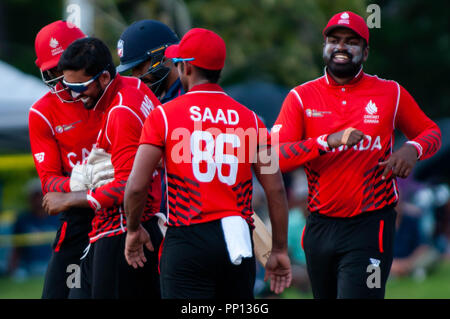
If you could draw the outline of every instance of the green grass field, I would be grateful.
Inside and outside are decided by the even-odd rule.
[[[450,299],[450,261],[446,261],[437,265],[435,269],[427,275],[426,279],[422,281],[418,281],[412,278],[408,278],[390,279],[387,284],[386,291],[386,299]],[[290,288],[282,294],[282,298],[297,299],[312,299],[312,294],[303,294],[295,290]]]
[[[397,279],[388,281],[386,292],[386,298],[391,299],[450,299],[450,260],[440,264],[428,275],[426,279],[420,282],[410,278]],[[18,282],[11,278],[0,278],[0,299],[33,299],[40,298],[43,282],[43,277],[36,277],[22,282]],[[312,299],[312,294],[303,294],[291,288],[282,294],[282,298],[297,299]]]
[[[22,282],[18,282],[11,278],[0,278],[0,299],[37,299],[41,297],[44,277],[37,277],[35,278],[28,279]]]

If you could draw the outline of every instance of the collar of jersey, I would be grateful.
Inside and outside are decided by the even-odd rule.
[[[324,74],[325,80],[328,85],[332,87],[347,87],[357,85],[364,76],[363,68],[361,66],[361,68],[357,74],[351,81],[346,84],[343,85],[336,82],[329,74],[327,70],[327,67],[325,67],[324,70]]]
[[[205,93],[218,93],[225,94],[223,89],[222,89],[220,85],[212,83],[204,83],[206,84],[202,84],[196,85],[189,90],[189,92],[187,92],[187,94],[200,92]]]
[[[115,97],[117,92],[117,87],[121,81],[121,76],[117,73],[116,76],[110,82],[105,89],[102,95],[94,107],[93,110],[99,111],[103,111],[107,109],[108,108]]]

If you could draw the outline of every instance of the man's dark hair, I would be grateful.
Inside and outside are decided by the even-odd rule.
[[[219,80],[221,75],[221,69],[219,70],[213,70],[205,69],[197,66],[193,66],[198,70],[199,75],[208,80],[208,82],[213,83],[218,83]]]
[[[202,68],[191,64],[198,72],[200,76],[208,80],[209,83],[218,83],[219,79],[220,79],[221,73],[222,70],[211,70]],[[184,68],[183,64],[182,63],[181,68],[183,72]]]
[[[86,75],[93,76],[97,75],[100,71],[107,70],[110,74],[111,78],[114,78],[116,74],[116,70],[113,62],[111,53],[105,43],[99,39],[91,37],[75,40],[63,53],[58,64],[58,70],[62,71],[67,70],[72,70],[76,71],[84,69],[86,74]]]

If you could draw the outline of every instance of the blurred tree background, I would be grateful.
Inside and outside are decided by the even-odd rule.
[[[89,34],[104,39],[114,53],[118,38],[126,26],[137,20],[146,18],[159,19],[174,28],[180,37],[191,27],[206,27],[218,32],[227,42],[227,61],[222,80],[224,86],[252,79],[265,80],[289,88],[321,75],[323,71],[322,52],[323,39],[321,32],[328,19],[338,11],[351,10],[367,18],[371,14],[365,10],[370,3],[377,3],[381,9],[381,28],[371,29],[370,57],[365,66],[366,72],[382,77],[396,80],[407,88],[431,118],[450,116],[448,105],[450,96],[448,72],[450,68],[450,47],[449,22],[450,2],[443,0],[430,1],[416,0],[380,0],[376,2],[361,0],[254,0],[250,1],[234,0],[152,0],[87,0],[82,2],[91,4],[94,11],[93,31]],[[67,15],[65,7],[70,1],[43,0],[38,2],[30,0],[3,0],[0,4],[0,58],[26,72],[38,76],[38,71],[34,64],[34,37],[41,27]],[[272,111],[278,113],[278,106]]]

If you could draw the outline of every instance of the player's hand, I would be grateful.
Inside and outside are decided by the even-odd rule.
[[[70,208],[69,205],[68,201],[69,197],[69,193],[49,192],[44,196],[42,206],[49,215],[55,215]]]
[[[338,132],[328,135],[327,140],[328,144],[330,148],[336,148],[345,145],[349,147],[351,147],[360,142],[364,137],[364,133],[361,131],[350,127]]]
[[[289,287],[291,283],[292,277],[292,273],[290,260],[288,256],[287,251],[279,251],[272,249],[271,253],[267,261],[265,268],[265,274],[264,281],[270,280],[270,289],[277,294],[283,293],[284,289]]]
[[[129,265],[136,269],[139,267],[144,267],[144,263],[147,261],[144,252],[144,244],[149,251],[154,251],[154,249],[148,233],[143,227],[144,226],[140,225],[137,231],[132,232],[127,230],[125,246],[125,257]]]
[[[382,175],[382,179],[385,179],[392,170],[393,176],[397,176],[401,178],[405,178],[408,177],[416,163],[418,154],[417,151],[413,145],[407,144],[405,143],[403,146],[393,153],[391,155],[388,160],[379,163],[380,166],[385,166],[385,168]]]

